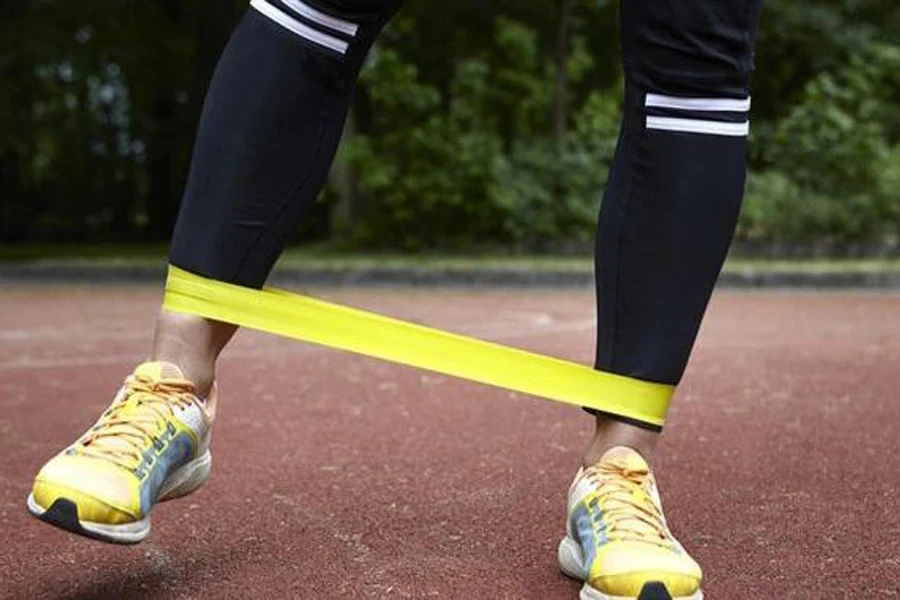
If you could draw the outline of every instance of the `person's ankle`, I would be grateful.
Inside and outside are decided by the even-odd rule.
[[[629,424],[604,415],[597,416],[595,433],[588,447],[582,455],[582,465],[586,468],[597,464],[609,449],[619,446],[625,446],[631,448],[640,454],[649,463],[652,459],[653,452],[659,436],[659,432]]]
[[[153,362],[166,363],[175,366],[186,380],[191,382],[194,386],[194,393],[199,399],[204,399],[210,394],[215,378],[213,365],[203,364],[193,360],[186,360],[182,357],[169,355],[164,352],[154,352],[148,360]]]
[[[215,378],[215,365],[218,355],[236,330],[235,326],[190,315],[175,313],[162,310],[157,321],[151,360],[171,363],[177,366],[186,379],[194,383],[198,397],[205,398],[209,395]]]
[[[211,366],[202,368],[187,368],[183,367],[177,363],[172,363],[177,365],[184,374],[186,379],[192,382],[195,387],[195,395],[204,401],[210,394],[215,380],[214,367]]]

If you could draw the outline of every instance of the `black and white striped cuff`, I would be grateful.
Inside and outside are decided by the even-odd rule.
[[[743,137],[749,134],[749,121],[748,116],[751,103],[750,97],[740,99],[728,98],[704,98],[671,96],[648,93],[645,98],[646,129],[715,135]]]
[[[263,15],[295,34],[317,45],[338,53],[342,55],[346,54],[353,39],[358,33],[359,25],[350,21],[327,14],[299,0],[251,0],[250,5]]]

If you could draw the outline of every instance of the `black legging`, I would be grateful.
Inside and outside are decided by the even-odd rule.
[[[618,146],[599,221],[597,241],[598,369],[655,382],[676,384],[682,375],[713,287],[730,244],[743,195],[750,77],[760,0],[624,0],[620,11],[626,81],[626,99]],[[171,264],[207,277],[250,287],[261,287],[282,250],[325,183],[349,109],[358,71],[374,39],[401,4],[401,0],[255,0],[221,57],[204,106],[190,173],[171,248]]]

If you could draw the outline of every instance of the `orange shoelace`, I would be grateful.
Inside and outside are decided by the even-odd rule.
[[[653,544],[668,548],[674,547],[674,542],[667,528],[660,508],[654,500],[649,490],[650,482],[650,474],[648,469],[631,469],[621,461],[611,461],[596,465],[586,470],[586,475],[597,487],[595,492],[590,496],[589,503],[600,508],[603,523],[597,523],[597,527],[606,527],[607,538],[611,541],[630,541]]]
[[[158,443],[157,433],[164,427],[168,416],[174,415],[174,407],[182,408],[196,402],[193,383],[187,380],[175,379],[155,380],[142,375],[132,375],[126,380],[123,396],[104,413],[96,425],[86,433],[74,448],[75,453],[110,461],[128,469],[133,469],[140,464],[145,450],[149,444]]]

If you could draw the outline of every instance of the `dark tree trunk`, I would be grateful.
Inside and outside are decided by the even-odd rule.
[[[351,167],[339,151],[336,156],[329,173],[329,184],[336,193],[338,200],[333,207],[330,215],[331,227],[339,233],[344,233],[351,231],[361,211],[360,201],[356,183],[356,176]],[[343,133],[342,144],[356,132],[355,113],[351,109]]]
[[[19,171],[20,167],[18,157],[12,153],[0,154],[0,242],[15,241],[17,229],[21,229],[24,224],[19,221],[18,206],[21,202],[22,190],[18,180]]]
[[[556,85],[553,112],[553,126],[554,136],[559,142],[565,137],[567,130],[567,93],[568,83],[567,64],[569,53],[569,40],[574,0],[558,0],[558,21],[556,47]]]

